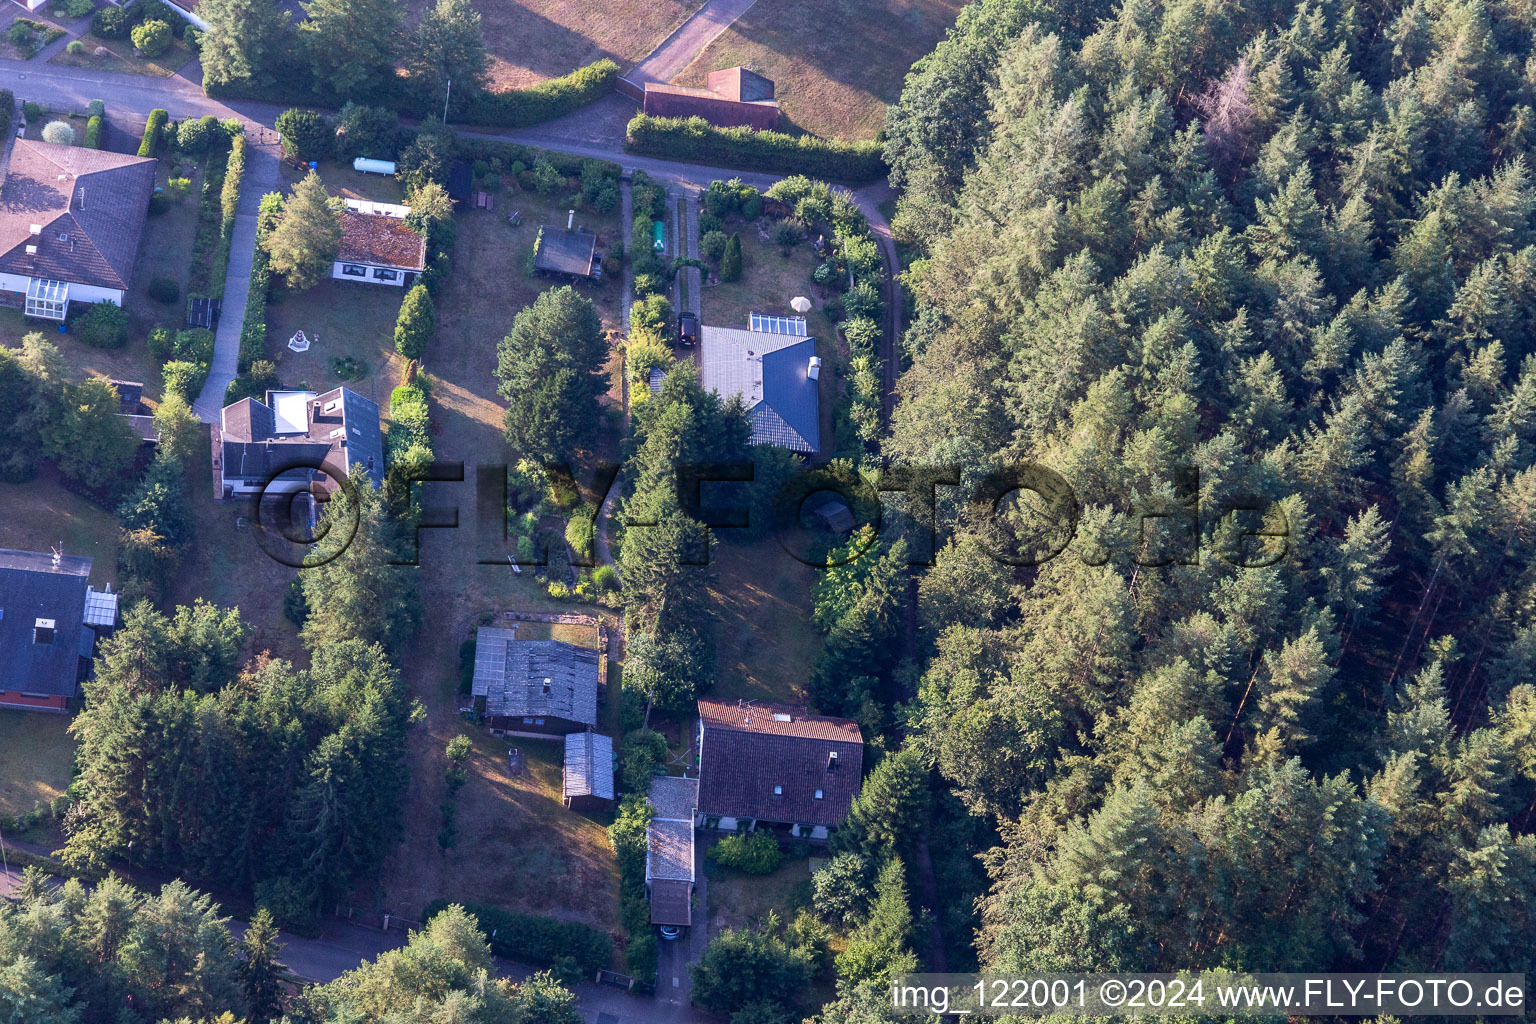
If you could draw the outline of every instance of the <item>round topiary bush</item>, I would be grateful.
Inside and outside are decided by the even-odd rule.
[[[160,303],[169,304],[175,302],[180,296],[180,285],[174,280],[168,277],[158,276],[152,279],[147,289],[150,297]]]
[[[71,54],[83,54],[86,48],[84,43],[80,39],[76,39],[69,42],[66,47],[66,51]]]
[[[131,31],[133,45],[146,56],[152,58],[162,55],[170,46],[173,38],[172,28],[167,22],[156,19],[142,22]]]
[[[53,121],[46,125],[42,130],[41,134],[43,141],[57,145],[72,146],[75,142],[75,133],[73,127],[65,121]]]

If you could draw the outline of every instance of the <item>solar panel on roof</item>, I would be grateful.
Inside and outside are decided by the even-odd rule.
[[[750,329],[757,332],[802,337],[807,336],[807,320],[802,317],[775,316],[753,312],[749,316]]]

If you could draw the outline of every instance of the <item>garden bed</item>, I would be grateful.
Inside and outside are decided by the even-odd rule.
[[[135,74],[153,77],[169,77],[176,74],[194,58],[194,54],[184,41],[176,39],[168,50],[153,60],[139,55],[129,39],[106,39],[89,32],[74,41],[84,44],[78,52],[72,52],[67,48],[53,57],[48,63],[112,72]]]

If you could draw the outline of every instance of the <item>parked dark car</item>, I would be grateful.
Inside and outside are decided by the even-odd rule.
[[[690,312],[683,312],[678,315],[678,344],[684,346],[693,346],[698,344],[699,336],[699,324],[697,316]]]

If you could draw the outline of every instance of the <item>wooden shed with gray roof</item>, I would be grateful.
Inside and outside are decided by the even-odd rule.
[[[557,640],[517,640],[516,631],[482,626],[477,632],[472,692],[479,706],[482,699],[485,722],[494,735],[559,736],[596,727],[600,653],[594,650]]]

